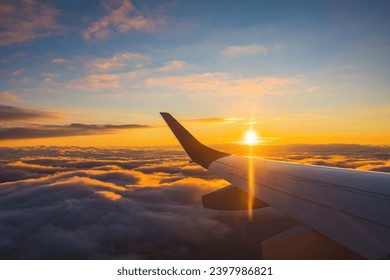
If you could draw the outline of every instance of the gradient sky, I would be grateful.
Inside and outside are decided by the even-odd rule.
[[[177,143],[163,123],[159,113],[164,110],[173,114],[206,143],[233,143],[241,140],[245,131],[252,126],[266,143],[337,143],[390,144],[390,3],[385,1],[129,1],[50,1],[22,0],[0,2],[0,145],[152,145]]]

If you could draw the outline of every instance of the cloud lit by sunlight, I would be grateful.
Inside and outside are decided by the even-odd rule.
[[[109,258],[134,259],[192,259],[261,258],[259,251],[254,244],[296,224],[293,220],[272,209],[256,209],[249,212],[243,211],[233,212],[208,210],[201,207],[201,196],[228,185],[226,181],[220,179],[197,165],[188,165],[188,158],[181,149],[169,147],[142,149],[132,149],[81,147],[41,147],[0,148],[0,237],[0,259],[105,259]],[[267,147],[262,145],[246,146],[238,145],[244,154],[261,155],[271,158],[309,164],[315,164],[390,172],[390,148],[352,145],[296,145]],[[229,244],[228,250],[219,244]]]

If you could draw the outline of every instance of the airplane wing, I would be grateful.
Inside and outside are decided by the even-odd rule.
[[[342,258],[335,251],[343,252],[348,251],[347,258],[390,259],[390,174],[384,173],[307,165],[249,157],[243,157],[235,156],[212,149],[202,144],[168,113],[160,113],[191,159],[218,176],[229,182],[233,185],[205,195],[203,199],[203,205],[209,208],[229,210],[235,210],[250,209],[270,206],[288,215],[303,224],[263,242],[262,249],[267,251],[270,258],[308,258],[314,257],[309,252],[322,254],[332,248],[336,250],[326,254],[324,258]]]

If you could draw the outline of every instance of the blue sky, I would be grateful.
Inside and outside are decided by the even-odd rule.
[[[2,1],[0,8],[1,17],[0,44],[0,103],[8,106],[59,113],[62,117],[37,120],[2,121],[2,127],[50,124],[88,123],[93,124],[124,124],[133,123],[151,125],[162,124],[157,112],[169,111],[185,119],[217,117],[221,118],[254,119],[270,125],[257,128],[269,137],[291,139],[309,131],[328,137],[335,136],[355,138],[358,134],[369,134],[372,143],[385,143],[390,130],[386,120],[390,117],[390,88],[389,81],[390,43],[389,4],[384,1],[105,1],[49,1],[21,0],[17,1]],[[296,122],[301,122],[294,131],[287,129]]]

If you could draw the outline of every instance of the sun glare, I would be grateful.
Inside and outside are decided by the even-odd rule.
[[[246,132],[245,137],[245,141],[244,141],[246,145],[254,145],[258,143],[258,140],[256,132],[252,131],[254,130],[250,130]]]

